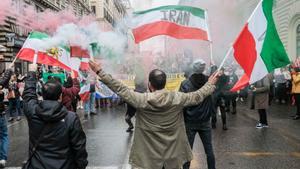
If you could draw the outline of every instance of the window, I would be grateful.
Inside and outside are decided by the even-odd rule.
[[[110,24],[114,25],[114,21],[113,18],[105,8],[104,9],[104,17]]]
[[[297,57],[300,57],[300,23],[297,28],[297,40],[296,38],[297,44],[297,48],[296,46],[297,50]]]
[[[92,13],[95,14],[96,14],[96,6],[91,6]]]

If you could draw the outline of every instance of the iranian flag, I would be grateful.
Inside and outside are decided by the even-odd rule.
[[[84,102],[88,100],[89,100],[90,94],[90,84],[86,84],[82,86],[80,90],[79,95],[80,96],[82,101]]]
[[[135,12],[133,20],[132,31],[135,38],[135,42],[139,43],[147,39],[160,35],[165,35],[170,36],[177,39],[190,39],[205,40],[209,40],[208,30],[208,26],[206,20],[206,14],[205,10],[193,7],[185,6],[178,6],[164,6],[143,11]]]
[[[71,58],[70,55],[70,50],[69,48],[64,46],[54,47],[48,50],[44,49],[44,45],[46,40],[50,38],[47,34],[39,32],[31,32],[27,39],[26,40],[22,48],[17,55],[18,59],[25,60],[31,62],[35,62],[35,58],[36,59],[36,63],[59,67],[66,70],[71,71],[71,70],[78,71],[80,66],[80,59],[78,58]]]
[[[272,13],[273,4],[273,0],[264,0],[259,3],[252,16],[246,24],[243,29],[233,46],[234,56],[236,60],[244,70],[245,74],[236,84],[231,90],[235,91],[239,90],[264,78],[267,74],[271,72],[277,68],[283,67],[289,64],[290,62],[284,47],[277,32]]]
[[[73,70],[77,72],[79,71],[81,63],[81,58],[71,57],[70,51],[70,47],[61,45],[61,46],[60,46],[56,48],[53,48],[59,52],[54,55],[55,56],[56,56],[58,61],[64,64],[68,67],[67,71]]]
[[[87,58],[81,58],[80,69],[84,71],[88,71],[89,69],[89,60],[91,59]]]

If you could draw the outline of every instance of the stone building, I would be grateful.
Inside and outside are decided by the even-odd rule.
[[[274,9],[274,15],[276,22],[278,31],[286,49],[291,60],[295,60],[295,58],[300,57],[300,0],[276,0],[275,6]]]
[[[25,28],[17,24],[16,18],[11,16],[6,18],[5,24],[0,26],[0,43],[1,47],[0,54],[0,72],[13,60],[25,41],[29,32],[31,31],[30,28]],[[71,8],[76,16],[81,16],[85,14],[89,14],[90,12],[89,4],[89,0],[13,0],[11,1],[17,5],[21,10],[24,5],[32,5],[37,12],[42,12],[46,9],[49,9],[53,11],[59,11],[67,8]],[[21,72],[25,72],[27,69],[27,62],[17,61],[15,65],[16,69]]]
[[[286,50],[291,61],[295,60],[298,57],[300,57],[300,0],[274,0],[273,14],[277,28],[278,31],[281,39],[284,44]],[[253,9],[259,1],[260,0],[253,0],[249,1],[249,5],[250,3],[249,9]]]
[[[117,25],[115,25],[118,20],[121,19],[126,16],[127,12],[127,8],[126,4],[124,0],[90,0],[91,11],[95,14],[97,20],[100,24],[104,30],[111,30]]]

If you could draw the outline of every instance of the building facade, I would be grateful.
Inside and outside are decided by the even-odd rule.
[[[278,32],[286,50],[291,61],[293,61],[297,58],[300,57],[300,0],[274,0],[273,14]],[[259,0],[252,0],[248,2],[250,4],[249,9],[254,9],[257,4],[258,4]]]
[[[300,0],[276,0],[275,6],[274,9],[274,17],[276,21],[278,31],[281,38],[287,51],[291,61],[295,60],[298,57],[300,57]]]
[[[5,21],[5,24],[0,26],[0,44],[2,47],[0,51],[0,72],[2,72],[5,68],[15,57],[23,45],[30,31],[30,28],[25,28],[17,24],[17,19],[12,16],[8,16]],[[23,6],[29,5],[33,6],[36,12],[42,12],[47,9],[54,11],[59,11],[67,8],[71,8],[76,16],[81,16],[90,13],[89,0],[12,0],[16,7],[22,10]],[[28,66],[27,67],[28,62],[16,61],[15,66],[16,70],[22,73],[26,71]]]
[[[90,0],[91,12],[95,14],[97,20],[101,26],[103,30],[112,30],[116,25],[117,21],[123,18],[127,15],[127,7],[125,2],[129,2],[128,1],[122,0]]]

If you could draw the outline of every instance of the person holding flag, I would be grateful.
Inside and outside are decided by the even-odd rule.
[[[135,107],[137,109],[136,116],[136,128],[134,131],[134,138],[129,160],[129,162],[134,168],[149,169],[173,169],[182,168],[184,163],[192,160],[192,153],[186,134],[182,110],[184,107],[196,105],[200,104],[204,99],[212,94],[215,89],[215,85],[218,80],[218,72],[217,72],[209,78],[207,83],[198,90],[190,93],[174,92],[170,92],[165,89],[167,79],[167,75],[162,71],[158,69],[152,70],[149,75],[149,80],[148,87],[151,93],[141,93],[135,92],[119,81],[114,79],[111,75],[105,73],[102,69],[101,65],[93,61],[90,61],[90,68],[97,74],[101,81],[128,103]]]
[[[261,0],[256,7],[246,23],[238,37],[233,44],[233,46],[227,51],[226,55],[221,64],[220,67],[222,67],[233,49],[235,59],[242,68],[245,73],[240,79],[234,86],[230,91],[237,91],[242,89],[247,86],[252,85],[252,92],[254,95],[254,99],[253,103],[258,101],[255,97],[260,97],[264,98],[268,101],[268,97],[263,97],[265,92],[269,90],[268,74],[272,72],[277,68],[285,67],[286,65],[290,64],[290,61],[277,31],[272,11],[273,7],[274,0]],[[259,125],[258,123],[257,127],[262,128],[263,126],[267,126],[266,114],[265,109],[267,107],[261,106],[263,107],[258,107],[261,120],[259,120],[265,124]],[[255,105],[251,107],[256,108]]]

